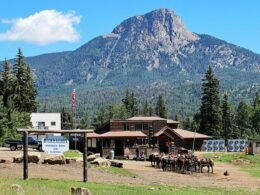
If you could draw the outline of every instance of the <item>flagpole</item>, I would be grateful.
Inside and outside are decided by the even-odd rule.
[[[72,127],[75,131],[76,129],[76,91],[74,86],[72,93],[72,119],[73,127]],[[75,133],[74,140],[75,146],[74,148],[76,151],[77,147],[77,137],[75,136],[77,136]]]
[[[77,129],[77,123],[76,123],[76,98],[75,98],[75,107],[74,108],[75,109],[75,119],[74,119],[75,120],[75,130]],[[75,150],[77,150],[77,135],[75,134]],[[76,97],[76,96],[75,96]]]

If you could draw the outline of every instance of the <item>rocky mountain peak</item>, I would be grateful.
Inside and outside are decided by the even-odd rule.
[[[197,35],[187,30],[187,29],[181,19],[171,10],[162,8],[162,9],[155,10],[144,15],[132,17],[124,21],[113,30],[112,33],[124,36],[129,36],[131,33],[135,36],[143,36],[141,37],[147,36],[151,37],[159,41],[164,41],[168,42],[169,41],[175,45],[179,45],[183,46],[189,42],[194,41],[200,39]]]

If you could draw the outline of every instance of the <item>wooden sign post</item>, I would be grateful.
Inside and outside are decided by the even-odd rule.
[[[31,133],[43,133],[41,134],[54,133],[77,133],[84,134],[84,141],[83,160],[83,182],[87,182],[87,141],[87,133],[93,133],[93,130],[45,130],[27,129],[17,129],[17,132],[23,132],[23,172],[23,176],[24,180],[27,180],[28,178],[28,135]]]

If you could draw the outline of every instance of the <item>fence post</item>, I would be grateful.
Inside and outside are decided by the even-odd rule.
[[[24,171],[23,176],[24,176],[24,180],[28,179],[28,132],[26,131],[24,131],[23,142],[23,159],[24,167],[23,165],[24,170],[22,171]]]

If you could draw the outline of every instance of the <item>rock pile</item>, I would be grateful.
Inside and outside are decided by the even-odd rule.
[[[46,157],[43,161],[43,164],[52,164],[50,165],[59,164],[66,164],[66,160],[63,154],[61,155],[50,155]]]
[[[28,153],[28,163],[39,163],[40,159],[41,159],[41,155],[40,154],[32,153]],[[13,162],[16,163],[22,163],[23,161],[23,156],[24,155],[20,154],[18,155],[13,158]]]

